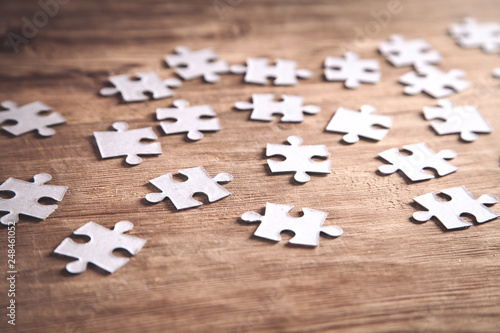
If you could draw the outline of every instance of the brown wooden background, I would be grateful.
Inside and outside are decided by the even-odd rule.
[[[68,119],[51,138],[43,139],[32,133],[19,137],[0,133],[0,182],[11,176],[29,181],[36,173],[47,172],[53,176],[52,184],[70,186],[58,209],[42,223],[25,218],[17,225],[17,326],[6,325],[7,280],[0,279],[1,332],[327,332],[500,332],[500,220],[452,232],[444,232],[434,220],[419,225],[409,219],[419,208],[412,204],[412,198],[428,192],[464,185],[477,197],[486,193],[499,196],[500,80],[491,79],[492,70],[500,65],[499,56],[459,48],[447,34],[448,26],[466,16],[498,22],[500,2],[492,0],[462,1],[401,0],[402,12],[392,16],[385,26],[376,23],[373,13],[386,9],[389,1],[147,1],[70,1],[16,54],[5,40],[0,55],[0,100],[15,100],[21,105],[40,99]],[[189,100],[192,105],[210,104],[221,119],[222,130],[192,144],[185,141],[183,135],[163,136],[154,115],[156,108],[170,106],[173,98],[125,105],[119,98],[97,96],[110,75],[154,70],[164,79],[176,75],[161,60],[179,44],[196,49],[211,47],[230,64],[242,64],[247,57],[289,58],[314,71],[314,77],[293,87],[256,86],[242,83],[241,75],[226,75],[214,86],[197,80],[184,82],[174,97]],[[405,96],[396,80],[410,68],[392,68],[376,51],[377,45],[394,33],[427,40],[443,55],[442,69],[463,68],[474,87],[451,98],[456,104],[475,103],[496,131],[469,144],[459,141],[457,135],[437,136],[422,117],[422,108],[437,101],[425,95]],[[79,276],[70,276],[63,271],[70,259],[51,254],[57,245],[85,222],[92,221],[110,228],[118,221],[131,220],[135,226],[130,234],[148,240],[141,252],[112,276],[92,267]],[[323,238],[315,249],[287,246],[290,235],[284,233],[282,242],[275,243],[251,237],[257,225],[240,223],[239,218],[246,211],[262,212],[266,202],[295,205],[295,216],[303,206],[329,212],[325,225],[340,225],[345,234],[337,239]],[[235,179],[224,187],[233,194],[225,200],[178,213],[168,200],[153,206],[144,202],[145,195],[155,190],[147,181],[162,174],[201,165],[212,175],[229,171]],[[384,178],[375,172],[382,162],[375,156],[384,149],[424,141],[434,150],[455,149],[459,156],[452,162],[460,168],[454,175],[410,185],[399,173]],[[316,177],[304,185],[291,184],[291,174],[269,175],[264,154],[266,143],[283,143],[289,135],[300,135],[306,144],[326,144],[331,155],[332,174]],[[158,157],[145,157],[141,166],[126,167],[121,159],[100,160],[92,132],[108,129],[114,121],[127,121],[132,129],[153,125],[164,152]],[[394,115],[394,125],[386,138],[377,143],[362,140],[354,145],[340,144],[341,135],[323,131],[338,106],[357,109],[363,104],[373,104],[380,114]],[[298,94],[305,97],[305,103],[319,105],[323,111],[299,124],[249,122],[249,112],[236,112],[232,106],[238,101],[248,101],[252,93]],[[382,82],[352,90],[344,89],[342,84],[322,81],[322,64],[327,55],[341,56],[340,45],[381,62]],[[22,17],[31,18],[40,8],[35,1],[1,1],[0,33],[21,32]],[[7,229],[1,228],[0,270],[6,272]],[[355,29],[369,29],[369,38],[355,38]]]

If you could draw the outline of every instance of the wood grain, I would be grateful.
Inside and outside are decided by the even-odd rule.
[[[55,127],[57,134],[45,140],[32,133],[19,137],[0,133],[0,181],[13,177],[28,180],[40,171],[52,174],[51,184],[69,186],[68,193],[55,212],[42,223],[24,218],[17,227],[16,327],[6,324],[7,284],[3,277],[0,282],[1,332],[500,332],[500,220],[460,231],[444,232],[434,220],[418,225],[409,218],[420,208],[411,203],[414,196],[455,186],[466,186],[476,197],[488,193],[499,196],[500,80],[491,79],[492,68],[499,67],[499,56],[459,48],[446,32],[449,25],[471,15],[482,21],[498,21],[499,3],[493,0],[461,1],[401,0],[402,13],[392,15],[385,26],[377,25],[373,14],[386,9],[389,1],[179,1],[72,1],[60,7],[60,11],[16,55],[6,40],[1,46],[0,99],[25,104],[39,99],[64,115],[68,124]],[[172,98],[132,104],[98,96],[109,75],[155,70],[164,78],[176,75],[161,60],[179,44],[196,49],[211,47],[230,64],[241,64],[250,56],[291,59],[314,72],[314,77],[293,87],[254,86],[242,83],[241,75],[224,75],[219,83],[211,85],[197,80],[184,82],[174,97],[189,100],[192,105],[210,104],[220,117],[222,130],[194,143],[187,143],[182,135],[163,136],[154,115],[156,108],[171,105]],[[456,104],[475,103],[496,131],[469,144],[459,141],[457,135],[437,136],[422,117],[422,108],[437,101],[425,95],[405,96],[397,80],[409,68],[393,68],[375,51],[378,44],[396,32],[408,38],[424,38],[443,54],[442,69],[463,68],[474,87],[451,98]],[[72,260],[51,253],[60,242],[88,220],[110,228],[121,219],[135,223],[131,234],[148,240],[143,250],[115,274],[108,275],[93,267],[77,277],[64,273],[64,265]],[[329,212],[325,225],[338,225],[345,231],[337,240],[323,237],[315,249],[287,246],[288,233],[279,244],[252,237],[256,225],[242,223],[238,218],[248,210],[262,213],[266,202],[295,205],[294,217],[304,206]],[[201,165],[211,174],[230,172],[235,179],[225,186],[233,195],[218,202],[179,212],[167,201],[152,206],[143,197],[154,190],[147,181],[164,173]],[[425,141],[433,150],[454,149],[459,155],[452,162],[460,168],[456,174],[410,185],[400,174],[383,177],[375,172],[382,163],[376,156],[385,149]],[[266,143],[283,143],[289,135],[300,135],[306,144],[326,144],[331,155],[332,173],[300,186],[290,182],[291,174],[269,175],[264,154]],[[108,129],[114,121],[127,121],[133,129],[152,125],[160,137],[163,155],[145,158],[141,165],[127,168],[121,159],[100,160],[91,132]],[[341,135],[323,131],[338,106],[357,109],[363,104],[373,104],[380,114],[394,115],[394,125],[386,138],[377,143],[362,140],[354,145],[340,144]],[[249,113],[233,110],[234,103],[249,100],[252,93],[301,94],[307,104],[318,104],[323,111],[299,124],[249,122]],[[352,90],[344,89],[341,83],[324,82],[321,67],[325,57],[342,55],[340,46],[381,61],[382,82]],[[31,18],[40,8],[36,2],[3,1],[0,16],[1,35],[22,30],[22,17]],[[7,229],[1,229],[0,271],[7,272]],[[368,29],[370,38],[356,38],[355,29]]]

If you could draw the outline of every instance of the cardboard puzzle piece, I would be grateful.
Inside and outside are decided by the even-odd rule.
[[[51,136],[55,134],[55,130],[47,126],[51,126],[61,124],[67,122],[59,112],[53,112],[48,115],[40,115],[44,112],[51,111],[52,109],[44,103],[37,101],[19,107],[15,101],[5,101],[1,103],[2,108],[7,109],[4,111],[0,110],[0,124],[8,120],[15,121],[17,124],[1,126],[3,129],[13,135],[17,136],[36,130],[39,135],[46,137]]]
[[[326,157],[330,156],[325,145],[301,145],[303,139],[297,136],[290,136],[287,140],[290,145],[267,144],[266,156],[269,157],[279,155],[286,157],[285,161],[275,161],[270,159],[266,160],[272,173],[295,172],[294,179],[301,184],[310,181],[310,176],[306,173],[316,173],[327,174],[331,173],[331,161],[316,162],[311,159],[313,157]]]
[[[229,67],[226,62],[221,60],[217,61],[218,55],[213,50],[209,48],[196,51],[191,51],[188,47],[182,46],[178,46],[175,50],[176,54],[166,55],[165,57],[165,61],[169,67],[176,67],[175,71],[183,80],[191,80],[196,78],[203,77],[206,82],[213,83],[218,82],[220,78],[219,74],[225,73],[229,72]],[[185,66],[183,67],[177,67],[179,66]]]
[[[460,218],[460,215],[466,213],[473,215],[478,223],[483,223],[494,219],[500,216],[483,205],[492,205],[498,202],[498,198],[490,194],[483,195],[477,200],[469,193],[465,187],[456,187],[448,189],[441,190],[441,192],[451,197],[451,201],[444,201],[437,199],[433,192],[412,199],[424,207],[429,211],[420,211],[413,214],[414,219],[421,222],[425,222],[429,220],[434,216],[449,230],[455,229],[468,228],[472,224]]]
[[[358,54],[354,52],[347,52],[344,57],[327,57],[324,63],[325,70],[324,71],[326,80],[331,81],[344,81],[345,88],[356,89],[363,83],[368,83],[373,84],[379,82],[381,77],[379,61],[375,59],[360,59]]]
[[[76,235],[84,235],[90,237],[90,241],[86,243],[77,243],[69,238],[64,239],[62,243],[53,251],[57,254],[77,258],[78,260],[67,264],[66,269],[69,273],[76,274],[83,273],[86,269],[88,264],[91,263],[105,270],[111,274],[129,262],[130,258],[114,256],[112,252],[117,249],[124,249],[134,256],[138,253],[146,242],[146,240],[123,234],[133,229],[133,224],[128,221],[122,221],[115,224],[114,229],[110,230],[95,223],[89,222],[78,229],[73,233]]]
[[[432,49],[431,45],[423,39],[419,39],[405,40],[403,35],[391,35],[389,42],[383,42],[380,44],[378,49],[381,54],[387,57],[387,61],[392,65],[396,67],[409,66],[413,66],[418,67],[424,65],[439,64],[442,59],[440,53],[437,51]]]
[[[280,85],[289,86],[298,84],[297,78],[306,79],[312,77],[312,72],[305,69],[296,69],[297,65],[295,61],[280,59],[276,59],[276,65],[269,65],[269,60],[266,58],[247,58],[247,66],[239,65],[235,65],[231,66],[231,72],[237,74],[242,74],[246,73],[244,78],[244,82],[263,85],[267,84],[269,78],[274,78],[274,85]]]
[[[393,125],[393,117],[389,116],[372,114],[377,110],[372,105],[363,105],[360,112],[340,107],[335,113],[326,128],[327,131],[344,133],[348,133],[342,137],[346,143],[354,143],[359,141],[359,136],[378,141],[384,138],[390,130],[375,128],[372,126],[377,125],[389,128]]]
[[[151,180],[149,182],[161,191],[161,193],[151,193],[146,196],[146,200],[151,203],[157,203],[168,197],[173,203],[177,210],[195,207],[202,205],[202,203],[194,199],[193,195],[197,193],[204,193],[208,198],[209,202],[214,202],[232,194],[217,183],[223,183],[230,182],[233,177],[227,173],[220,173],[213,179],[201,166],[192,168],[180,170],[179,173],[189,178],[185,182],[179,182],[174,180],[171,173],[166,174]]]
[[[409,179],[415,182],[434,178],[434,175],[424,172],[424,168],[430,168],[435,169],[439,176],[444,176],[454,172],[459,169],[445,160],[448,159],[453,159],[458,155],[452,150],[443,150],[436,154],[424,143],[417,143],[403,146],[403,149],[412,153],[411,155],[407,156],[401,154],[397,148],[393,148],[380,153],[379,156],[391,164],[379,166],[379,171],[386,175],[391,174],[399,170],[403,172]]]
[[[4,183],[0,185],[0,191],[7,191],[16,193],[14,197],[7,199],[0,198],[0,212],[8,212],[8,214],[0,217],[0,223],[5,225],[18,223],[19,219],[19,214],[30,216],[43,220],[49,216],[57,207],[57,205],[42,205],[37,202],[42,198],[51,198],[58,201],[62,200],[67,190],[66,186],[45,185],[53,178],[49,174],[44,173],[33,176],[35,182],[29,182],[13,178],[8,178]]]
[[[486,53],[496,53],[500,51],[500,24],[491,22],[489,23],[479,23],[476,19],[468,17],[460,24],[453,24],[449,29],[449,33],[456,41],[458,45],[464,48],[481,48]]]
[[[173,102],[174,108],[156,108],[156,115],[158,120],[175,120],[175,122],[164,121],[160,122],[162,129],[167,135],[171,134],[186,133],[189,139],[195,141],[202,139],[203,135],[202,131],[219,131],[220,127],[219,118],[214,118],[216,114],[209,105],[189,106],[189,102],[185,100],[176,100]],[[213,117],[209,119],[205,119],[205,117]]]
[[[151,127],[129,130],[127,130],[128,124],[124,122],[115,122],[112,127],[117,131],[109,131],[93,132],[102,158],[106,158],[127,156],[125,161],[130,165],[136,165],[142,162],[142,159],[137,155],[157,155],[161,154],[161,146],[159,142],[155,142],[147,144],[144,144],[139,141],[146,139],[151,140],[158,139]]]
[[[321,110],[318,106],[312,105],[303,105],[303,97],[291,95],[282,94],[282,101],[274,102],[275,94],[252,94],[252,103],[246,102],[237,102],[235,106],[238,110],[253,110],[249,119],[264,121],[270,121],[274,120],[274,115],[278,114],[282,116],[280,122],[302,122],[304,119],[304,114],[318,114]]]
[[[266,203],[266,209],[264,217],[254,212],[248,212],[242,215],[242,220],[248,223],[261,222],[254,235],[259,237],[276,241],[281,241],[280,233],[286,230],[294,232],[294,237],[290,239],[289,243],[293,244],[309,246],[318,246],[320,233],[324,233],[332,237],[337,237],[342,235],[343,231],[340,227],[332,226],[322,226],[328,213],[303,207],[303,216],[298,218],[290,217],[289,212],[294,206],[269,203]]]

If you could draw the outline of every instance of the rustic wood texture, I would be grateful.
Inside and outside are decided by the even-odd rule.
[[[1,332],[401,332],[500,332],[500,220],[447,233],[434,220],[418,225],[409,218],[420,208],[411,199],[428,192],[464,185],[477,197],[488,192],[500,197],[500,80],[491,79],[492,70],[500,65],[499,56],[459,48],[446,33],[449,25],[471,15],[482,21],[498,21],[500,2],[493,0],[461,1],[401,0],[402,12],[392,15],[384,27],[377,23],[372,13],[386,9],[389,1],[181,1],[73,1],[61,6],[60,11],[16,54],[5,40],[1,47],[0,99],[25,104],[39,99],[64,115],[68,124],[55,127],[56,135],[43,139],[32,133],[17,138],[0,131],[0,182],[10,177],[27,180],[44,171],[54,176],[50,184],[70,186],[58,209],[42,223],[24,217],[17,226],[16,327],[6,324],[7,284],[3,277],[0,282]],[[125,105],[118,97],[98,97],[109,75],[155,70],[164,78],[176,76],[163,62],[163,57],[180,44],[196,49],[211,47],[230,64],[243,64],[247,56],[291,59],[314,71],[314,77],[293,87],[258,86],[242,83],[242,75],[223,75],[219,84],[207,84],[195,79],[175,90],[175,97],[189,100],[192,105],[210,104],[220,117],[222,131],[205,135],[202,141],[188,144],[182,135],[163,136],[154,109],[171,105],[173,98]],[[495,131],[470,144],[459,141],[457,135],[437,136],[422,115],[422,108],[437,102],[426,95],[405,96],[397,79],[410,68],[392,68],[376,50],[378,44],[396,32],[408,38],[424,38],[443,54],[442,69],[463,68],[474,87],[451,98],[456,104],[476,104]],[[75,277],[63,272],[70,259],[52,254],[58,244],[89,220],[110,228],[120,220],[131,220],[135,226],[130,234],[148,240],[143,250],[112,276],[94,267]],[[248,210],[262,213],[266,202],[295,205],[294,217],[304,206],[329,212],[325,225],[340,225],[345,234],[335,239],[321,237],[319,247],[311,249],[286,245],[291,234],[283,234],[283,242],[275,243],[252,237],[257,225],[240,222],[239,217]],[[224,187],[233,194],[221,201],[178,212],[168,200],[152,206],[143,200],[154,188],[147,181],[162,174],[201,165],[213,176],[220,172],[230,172],[235,179]],[[375,156],[385,149],[425,141],[433,150],[454,149],[459,155],[452,162],[460,168],[455,174],[410,185],[400,174],[382,176],[375,172],[383,162]],[[292,174],[271,175],[265,162],[266,143],[283,143],[289,135],[300,135],[306,144],[326,144],[331,155],[332,173],[300,186],[291,182]],[[132,128],[154,126],[164,151],[159,157],[145,157],[141,165],[128,168],[121,159],[100,160],[92,131],[109,129],[113,121],[127,121]],[[323,131],[338,106],[357,109],[363,104],[374,104],[378,113],[394,116],[394,126],[381,142],[360,141],[354,145],[340,144],[342,135]],[[249,111],[235,111],[234,103],[249,100],[252,93],[301,94],[307,104],[318,104],[323,111],[299,124],[250,122]],[[382,82],[350,91],[340,83],[325,82],[321,75],[324,58],[343,54],[340,46],[381,61]],[[21,32],[22,16],[29,18],[40,9],[36,2],[2,1],[0,14],[1,32]],[[7,272],[7,229],[1,228],[0,271]],[[370,36],[356,38],[355,29],[368,29]]]

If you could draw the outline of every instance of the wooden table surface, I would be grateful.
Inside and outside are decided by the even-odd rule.
[[[410,216],[422,208],[412,203],[415,196],[463,185],[476,197],[489,193],[500,197],[500,81],[490,77],[493,69],[500,66],[500,56],[459,48],[447,33],[447,27],[467,16],[498,22],[500,3],[494,0],[461,1],[401,0],[398,14],[382,15],[392,1],[251,1],[247,0],[183,1],[73,1],[60,5],[59,12],[15,53],[7,40],[1,45],[0,101],[13,100],[23,105],[39,99],[67,118],[67,124],[55,127],[56,135],[44,139],[33,133],[17,137],[0,132],[0,183],[10,177],[29,180],[37,173],[52,174],[51,184],[70,187],[56,211],[42,222],[24,217],[16,227],[16,326],[8,325],[6,314],[8,282],[0,279],[1,332],[500,332],[500,219],[464,230],[445,232],[436,220],[417,224]],[[172,106],[173,98],[126,104],[117,97],[102,97],[97,94],[111,75],[155,70],[162,78],[175,77],[174,70],[165,66],[162,58],[180,44],[195,49],[211,47],[230,64],[243,64],[247,56],[292,59],[315,74],[294,87],[259,86],[243,83],[241,75],[223,75],[216,85],[196,80],[186,81],[175,92],[175,98],[187,99],[192,105],[209,104],[217,112],[223,130],[207,134],[200,142],[187,142],[183,135],[164,136],[155,117],[155,108]],[[375,48],[395,32],[410,38],[424,38],[442,54],[441,69],[464,69],[473,87],[450,98],[457,104],[476,104],[496,132],[480,136],[474,143],[463,143],[457,135],[437,136],[422,115],[422,108],[438,102],[427,95],[405,96],[398,78],[410,69],[391,67]],[[91,266],[81,275],[71,276],[63,268],[73,259],[52,254],[58,244],[89,220],[109,228],[121,220],[133,221],[135,227],[129,234],[148,240],[141,252],[113,275]],[[252,236],[258,225],[242,223],[239,216],[248,211],[263,213],[266,202],[294,205],[293,217],[304,207],[329,212],[324,225],[337,225],[345,231],[340,238],[321,237],[319,247],[307,248],[286,245],[292,234],[282,233],[283,241],[275,243]],[[203,165],[210,175],[228,171],[235,179],[223,186],[233,194],[223,200],[190,210],[176,211],[169,200],[150,205],[143,198],[156,189],[147,182],[158,175]],[[459,155],[452,162],[460,169],[453,175],[411,184],[400,174],[382,176],[375,171],[384,163],[376,155],[387,149],[424,141],[435,151],[453,148]],[[310,182],[299,186],[291,181],[292,174],[271,175],[265,160],[266,143],[283,143],[289,135],[300,135],[306,144],[325,144],[331,154],[332,172],[326,176],[313,176]],[[164,152],[158,157],[145,157],[140,165],[128,168],[121,158],[101,160],[92,132],[108,130],[114,121],[127,121],[131,128],[154,127]],[[394,116],[394,124],[386,138],[378,142],[362,140],[352,146],[340,143],[342,135],[323,130],[339,106],[357,110],[363,104],[375,105],[377,113]],[[249,101],[252,93],[296,94],[305,97],[305,103],[321,106],[321,111],[298,124],[249,121],[249,111],[236,111],[233,107],[237,101]],[[381,62],[382,81],[375,85],[363,85],[357,90],[346,90],[341,82],[324,82],[322,65],[326,56],[341,56],[346,50],[357,51],[363,58],[376,58]],[[0,15],[1,35],[13,32],[22,36],[23,17],[30,21],[41,8],[36,2],[2,1]],[[0,229],[0,270],[7,274],[7,228]]]

